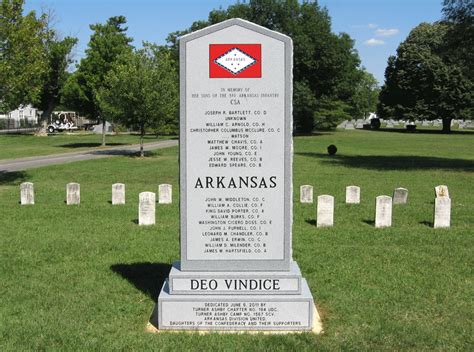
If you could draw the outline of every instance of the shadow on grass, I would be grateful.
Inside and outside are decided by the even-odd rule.
[[[102,144],[98,142],[96,143],[88,142],[84,142],[82,143],[71,143],[67,144],[59,145],[59,147],[66,148],[87,148],[100,147],[101,145]],[[116,146],[127,145],[127,143],[107,143],[106,147]]]
[[[374,220],[366,219],[364,220],[363,221],[363,222],[369,225],[374,226],[375,226],[375,222]]]
[[[26,175],[28,175],[23,171],[1,171],[0,169],[0,185],[12,185],[17,183],[22,182],[26,179]]]
[[[317,225],[317,221],[314,219],[305,219],[305,222],[313,226],[316,226]]]
[[[165,280],[168,276],[171,266],[172,265],[161,263],[140,262],[142,263],[121,264],[123,263],[111,265],[110,268],[113,272],[120,275],[149,297],[156,303],[161,289]]]
[[[319,131],[317,132],[294,132],[293,135],[295,137],[305,137],[318,136],[333,135],[334,133],[334,131]]]
[[[380,128],[382,129],[375,130],[371,130],[369,131],[376,132],[401,133],[414,134],[412,133],[419,134],[433,134],[454,135],[466,135],[470,134],[474,136],[474,131],[462,130],[452,130],[451,132],[447,133],[444,132],[440,129],[420,129],[413,131],[407,131],[406,129],[396,128]]]
[[[297,155],[316,158],[321,160],[322,162],[336,166],[338,165],[356,168],[362,168],[372,170],[415,170],[440,169],[451,170],[474,171],[474,161],[465,159],[454,159],[434,157],[412,156],[392,156],[374,155],[370,156],[346,155],[335,155],[331,156],[321,153],[311,153],[306,152],[302,153],[296,153]]]
[[[419,224],[424,225],[429,227],[433,227],[433,222],[429,221],[423,221],[419,222]]]

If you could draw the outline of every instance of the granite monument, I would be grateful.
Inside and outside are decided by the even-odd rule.
[[[158,298],[158,325],[160,330],[266,330],[309,331],[313,329],[313,317],[317,315],[310,290],[296,262],[292,260],[291,242],[292,226],[292,40],[286,36],[240,19],[231,19],[184,36],[180,38],[180,229],[181,261],[174,264]]]

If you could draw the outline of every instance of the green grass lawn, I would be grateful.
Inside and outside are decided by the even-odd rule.
[[[146,158],[120,157],[80,162],[0,175],[0,350],[136,350],[214,351],[219,350],[257,351],[376,350],[474,350],[474,328],[474,236],[473,232],[474,134],[437,135],[360,131],[343,131],[295,138],[293,252],[310,287],[322,317],[325,333],[319,336],[308,334],[286,335],[237,335],[170,333],[152,334],[145,332],[145,327],[171,263],[179,259],[178,148],[161,149]],[[149,228],[136,226],[138,193],[144,191],[156,191],[159,183],[173,184],[173,205],[157,205],[157,225]],[[315,227],[315,205],[298,203],[300,184],[314,184],[315,195],[330,194],[335,196],[335,227],[321,229]],[[409,188],[409,205],[393,207],[393,228],[374,229],[375,196],[384,194],[391,195],[395,187]],[[432,225],[434,185],[447,184],[452,200],[452,228],[433,230]],[[27,180],[35,183],[36,206],[19,206],[19,183]],[[81,182],[81,206],[65,206],[65,185],[69,182]],[[116,182],[126,183],[127,203],[124,207],[110,205],[111,185]],[[361,205],[344,205],[345,186],[352,184],[361,186]],[[338,147],[337,156],[328,157],[325,150],[330,143]]]
[[[20,134],[10,135],[0,135],[0,160],[5,159],[10,159],[23,157],[56,154],[72,152],[96,148],[101,146],[102,134],[83,133],[77,132],[75,133],[59,133],[50,135],[43,137],[39,137],[32,135],[24,135]],[[121,134],[119,135],[107,135],[106,140],[107,146],[115,146],[139,143],[140,139],[139,135],[131,134]],[[148,135],[144,138],[145,143],[150,142],[154,142],[161,139],[168,139],[171,137],[160,137],[158,140],[155,135]]]

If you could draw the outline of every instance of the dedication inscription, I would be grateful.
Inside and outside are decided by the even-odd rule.
[[[240,19],[231,19],[180,38],[180,172],[181,262],[175,263],[159,296],[158,311],[160,329],[214,329],[311,330],[313,315],[313,298],[297,264],[291,258],[292,200],[292,42],[289,37]]]

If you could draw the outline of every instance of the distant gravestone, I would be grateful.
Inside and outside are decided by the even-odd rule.
[[[80,184],[78,183],[68,183],[67,186],[67,199],[66,201],[67,205],[79,205],[80,203]]]
[[[172,202],[172,185],[168,184],[160,184],[159,187],[159,204],[171,204]]]
[[[355,129],[354,124],[352,121],[348,121],[345,126],[346,131],[347,130],[351,130]]]
[[[359,122],[356,124],[356,128],[359,129],[363,129],[364,125],[364,123],[363,122]]]
[[[448,186],[444,185],[440,185],[435,187],[435,197],[437,198],[441,197],[445,197],[450,198],[449,193]]]
[[[120,205],[125,204],[125,184],[121,183],[117,183],[112,185],[112,204],[115,205]]]
[[[341,128],[341,129],[345,128],[346,124],[347,124],[347,120],[344,121],[338,125],[337,124],[337,128]]]
[[[156,198],[155,193],[151,192],[143,192],[139,194],[139,225],[155,225],[155,208]]]
[[[440,197],[435,199],[434,218],[434,228],[450,228],[451,212],[451,199],[447,197]]]
[[[394,128],[394,124],[390,122],[389,121],[386,125],[386,128]]]
[[[313,186],[309,185],[301,185],[300,188],[300,202],[303,203],[313,203]]]
[[[345,197],[347,205],[348,204],[359,204],[360,202],[360,187],[356,186],[347,186],[346,189],[346,197]]]
[[[25,182],[20,185],[20,201],[21,205],[31,205],[35,204],[34,195],[34,184],[30,182]]]
[[[375,226],[376,228],[389,227],[392,225],[392,198],[388,196],[383,195],[376,197],[376,203]]]
[[[333,226],[334,222],[334,197],[329,195],[320,195],[317,199],[317,227],[329,227]]]
[[[404,188],[396,188],[393,193],[393,204],[407,204],[408,196],[408,190]]]

